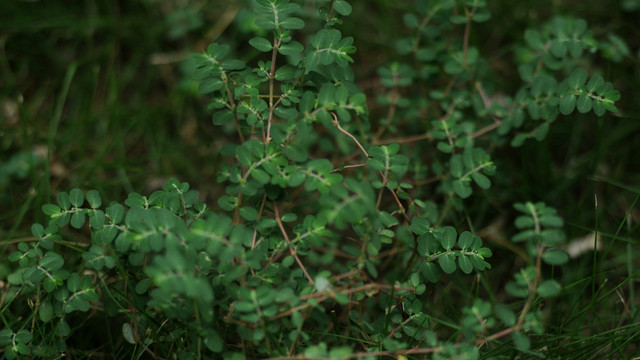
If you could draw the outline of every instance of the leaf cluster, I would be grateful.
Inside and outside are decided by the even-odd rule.
[[[41,207],[49,222],[32,226],[33,241],[20,242],[9,258],[18,268],[7,278],[12,287],[2,311],[8,312],[26,298],[39,332],[13,313],[0,337],[8,358],[30,355],[53,357],[67,351],[66,342],[77,332],[71,316],[103,311],[119,320],[122,338],[134,346],[139,357],[146,351],[186,358],[369,358],[431,354],[433,359],[475,358],[505,346],[515,353],[532,349],[531,340],[545,333],[541,300],[562,294],[560,281],[545,278],[543,269],[568,263],[562,217],[542,202],[517,203],[512,243],[524,246],[526,263],[504,287],[509,297],[483,299],[479,291],[439,314],[438,295],[485,277],[493,252],[475,231],[473,205],[494,198],[495,187],[508,177],[493,154],[496,147],[520,146],[529,138],[543,140],[556,117],[593,111],[599,117],[615,111],[620,95],[609,82],[578,65],[588,51],[597,50],[599,45],[583,20],[558,18],[536,30],[526,31],[516,53],[522,87],[494,102],[491,75],[482,49],[470,43],[467,34],[474,25],[491,19],[485,0],[419,2],[402,20],[412,34],[393,43],[402,58],[381,66],[379,104],[389,111],[384,117],[369,111],[366,95],[358,86],[354,69],[355,38],[344,35],[339,26],[354,11],[348,0],[334,0],[317,10],[324,24],[310,35],[301,5],[285,0],[254,0],[255,33],[248,44],[259,53],[251,65],[235,58],[230,46],[214,43],[201,53],[191,55],[186,66],[200,93],[210,98],[211,122],[220,129],[232,129],[220,148],[221,162],[216,180],[225,189],[210,206],[185,182],[172,178],[163,188],[147,196],[132,192],[124,202],[104,202],[97,190],[60,192],[55,203]],[[69,241],[71,231],[91,233],[88,242]],[[68,248],[81,254],[69,261],[63,252]],[[407,129],[420,129],[410,136]]]

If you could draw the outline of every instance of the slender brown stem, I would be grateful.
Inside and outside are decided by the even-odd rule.
[[[295,249],[292,245],[290,240],[281,220],[276,202],[273,202],[273,205],[275,213],[275,218],[284,237],[289,247],[290,252],[308,280],[311,285],[315,285],[315,283],[307,271],[305,267],[297,255]]]
[[[474,139],[494,130],[499,127],[501,123],[500,121],[497,121],[480,129],[468,136],[473,139]]]
[[[332,173],[339,172],[345,169],[361,167],[367,166],[367,164],[366,164],[362,163],[364,164],[359,164],[345,165],[343,166],[339,169],[334,169],[330,172]]]
[[[340,125],[336,114],[332,112],[331,115],[333,116],[334,120],[333,119],[333,124],[338,130],[352,139],[356,144],[368,160],[369,156],[369,154],[368,153],[356,138],[350,133],[341,127]]]
[[[411,136],[400,138],[394,138],[374,140],[373,143],[375,145],[384,145],[394,143],[409,143],[424,140],[432,139],[431,135],[427,133],[423,134]]]
[[[331,113],[334,119],[333,124],[336,128],[344,134],[351,138],[356,144],[367,158],[369,158],[369,154],[367,152],[356,138],[350,133],[342,128],[339,123],[336,113]],[[405,209],[397,195],[393,189],[388,189],[394,198],[395,201],[401,211],[403,216],[407,222],[407,223],[411,224],[411,221],[407,214]],[[379,171],[375,171],[382,179],[384,184],[388,183],[388,179],[384,174]]]
[[[332,2],[332,3],[329,15],[327,22],[331,21],[333,17],[334,10],[333,3],[336,1],[334,0]]]
[[[485,134],[499,127],[502,122],[500,118],[493,116],[494,121],[495,122],[476,131],[469,136],[472,138],[476,138]],[[476,89],[481,97],[483,102],[483,105],[488,112],[491,106],[491,101],[484,90],[482,85],[479,81],[474,84]]]
[[[524,305],[515,327],[516,331],[520,329],[524,323],[525,317],[533,303],[536,295],[536,291],[538,286],[538,282],[541,276],[541,263],[543,247],[539,245],[538,246],[535,269],[536,269],[536,276],[533,280],[532,284],[529,287],[529,297]]]

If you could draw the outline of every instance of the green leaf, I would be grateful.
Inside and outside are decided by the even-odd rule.
[[[234,119],[234,114],[230,111],[226,109],[224,109],[214,113],[212,119],[213,124],[216,125],[220,126],[225,125],[233,121]]]
[[[47,301],[46,301],[42,303],[38,309],[38,314],[41,321],[46,323],[53,319],[54,315],[53,307],[51,303]]]
[[[58,216],[56,221],[56,225],[59,227],[62,227],[67,226],[71,218],[71,213],[67,212],[63,213],[62,212],[61,216]]]
[[[584,86],[587,78],[588,74],[586,70],[582,68],[578,68],[573,71],[572,72],[567,80],[567,82],[568,86],[572,89],[578,89]]]
[[[285,29],[302,29],[304,26],[304,22],[301,18],[291,17],[284,20],[280,23],[280,26]]]
[[[149,207],[148,206],[148,202],[146,198],[141,195],[137,193],[134,192],[129,194],[129,195],[126,201],[125,199],[125,204],[131,208],[137,208],[141,209]],[[109,214],[109,207],[107,210],[107,214]],[[111,206],[114,206],[114,203],[112,203]],[[124,208],[121,209],[124,211]]]
[[[461,270],[463,272],[466,274],[470,274],[473,270],[473,266],[468,256],[462,255],[461,254],[458,258],[458,263]]]
[[[76,273],[74,273],[70,275],[70,276],[67,280],[67,287],[71,293],[75,292],[79,289],[80,279],[79,275]]]
[[[441,239],[441,243],[442,247],[446,250],[450,250],[455,245],[457,237],[457,233],[454,227],[450,226],[445,226],[443,229],[442,237]]]
[[[329,353],[329,358],[334,360],[338,360],[347,359],[351,357],[350,355],[353,353],[352,349],[348,346],[341,346],[335,347],[336,346],[332,347]],[[344,2],[346,1],[341,1]]]
[[[615,90],[607,90],[603,95],[605,99],[610,101],[614,102],[620,99],[621,97],[621,95],[619,91]]]
[[[576,105],[577,98],[575,95],[571,94],[567,94],[561,98],[559,105],[559,109],[562,114],[565,115],[571,114],[574,110]]]
[[[246,207],[242,207],[239,211],[240,215],[245,219],[249,221],[255,221],[258,217],[258,212],[255,208],[248,206],[244,206]]]
[[[224,346],[223,340],[215,329],[212,328],[208,328],[203,331],[204,343],[206,347],[210,350],[215,353],[220,353],[223,349],[223,344]]]
[[[435,238],[433,234],[429,232],[425,232],[418,237],[418,252],[420,256],[425,257],[432,253],[433,248],[437,243]]]
[[[330,281],[325,278],[321,276],[319,276],[315,278],[315,287],[316,291],[320,292],[324,292],[326,290],[330,287]]]
[[[79,189],[75,188],[71,190],[69,198],[72,205],[76,207],[81,207],[84,201],[84,197],[83,192]]]
[[[79,211],[72,214],[71,218],[70,223],[73,228],[79,229],[84,225],[85,221],[85,214],[81,211]]]
[[[131,326],[128,322],[124,322],[122,326],[122,333],[125,340],[129,343],[134,345],[136,344],[136,340],[134,336],[133,330]]]
[[[275,28],[275,22],[273,18],[267,17],[260,17],[255,19],[255,25],[259,28],[267,30],[270,30]]]
[[[429,281],[433,283],[437,283],[438,282],[440,278],[440,273],[441,275],[439,268],[434,263],[428,262],[422,264],[421,269],[422,275]]]
[[[295,79],[298,75],[299,70],[297,67],[290,65],[285,65],[276,70],[275,76],[276,80],[282,81],[286,81]]]
[[[428,220],[427,219],[423,217],[418,217],[416,216],[412,218],[411,226],[410,224],[409,229],[412,232],[416,234],[421,235],[429,231],[430,224]]]
[[[301,147],[297,145],[293,144],[291,144],[285,148],[285,156],[289,159],[296,162],[303,162],[307,160],[308,156],[307,152]]]
[[[225,60],[222,64],[221,62],[221,67],[225,70],[240,70],[244,68],[245,66],[244,62],[240,60],[235,60],[231,59],[233,60]]]
[[[548,227],[562,227],[564,223],[562,219],[560,217],[552,215],[542,215],[544,216],[540,216],[539,220],[542,225]]]
[[[43,213],[49,216],[55,215],[60,213],[62,211],[60,207],[56,205],[50,204],[46,204],[42,206],[42,209]]]
[[[57,201],[61,208],[66,210],[70,209],[71,205],[69,194],[65,192],[61,192],[58,194]]]
[[[268,52],[272,50],[272,43],[268,40],[264,38],[260,37],[255,37],[249,40],[249,44],[258,50],[262,52]]]
[[[529,228],[534,226],[535,222],[533,218],[529,216],[518,216],[513,224],[519,229]]]
[[[151,283],[151,279],[147,278],[141,280],[136,284],[135,288],[135,292],[140,295],[146,293]]]
[[[323,84],[318,94],[318,103],[321,105],[325,105],[335,103],[335,94],[337,89],[334,85],[329,83],[324,83],[326,84]]]
[[[300,43],[296,41],[290,41],[290,42],[283,44],[282,44],[278,50],[282,55],[295,55],[300,53],[304,50],[304,46]]]
[[[34,237],[40,238],[44,237],[45,233],[45,231],[44,227],[40,224],[36,224],[38,223],[32,225],[31,230],[32,233]]]
[[[101,197],[98,191],[94,190],[89,190],[86,195],[86,198],[89,204],[93,209],[97,209],[98,208],[102,205],[101,198]]]
[[[405,25],[409,28],[416,29],[419,25],[419,20],[417,16],[415,14],[411,13],[405,13],[403,16],[403,21]]]
[[[513,242],[521,242],[529,240],[535,238],[537,235],[535,231],[533,230],[525,230],[513,236],[511,240]]]
[[[517,319],[516,316],[512,310],[507,306],[502,304],[499,304],[495,306],[494,311],[496,315],[500,320],[504,324],[507,326],[511,326],[515,325]]]
[[[535,139],[539,141],[543,141],[546,136],[548,132],[550,127],[548,122],[544,122],[537,128],[534,134]]]
[[[56,335],[63,337],[66,337],[70,334],[71,330],[69,325],[66,321],[60,320],[60,322],[58,324],[56,331]]]
[[[476,172],[475,172],[471,174],[471,177],[480,188],[485,189],[485,190],[490,188],[491,186],[491,181],[484,175],[480,173]]]
[[[337,0],[333,2],[333,9],[340,14],[344,16],[346,16],[350,15],[352,11],[352,7],[347,1],[343,0]]]
[[[586,113],[592,110],[592,100],[589,96],[588,94],[583,92],[584,93],[581,93],[577,100],[576,104],[577,110],[581,113]]]
[[[473,13],[472,18],[472,20],[476,22],[484,22],[490,19],[491,17],[491,12],[484,8],[479,8]]]
[[[605,109],[611,112],[615,112],[617,111],[617,107],[610,102],[605,100],[606,101],[601,101],[599,102],[602,106]]]
[[[466,249],[471,248],[475,235],[468,231],[464,231],[460,236],[458,240],[458,246],[462,249]]]
[[[447,154],[452,152],[453,148],[450,144],[443,142],[439,142],[437,145],[437,149],[442,152]]]
[[[282,214],[281,220],[284,222],[292,222],[296,220],[297,219],[297,215],[294,213],[287,213],[283,215]]]
[[[520,351],[525,352],[529,350],[531,343],[529,337],[528,337],[524,334],[523,333],[518,331],[513,333],[512,336],[516,349]]]
[[[455,272],[456,268],[455,259],[455,255],[448,253],[447,253],[440,255],[438,259],[438,262],[441,268],[445,273],[450,274],[454,272]]]
[[[457,178],[459,178],[463,175],[464,171],[463,156],[458,154],[451,157],[450,163],[450,167],[451,175]],[[473,167],[473,164],[470,166],[468,167]]]
[[[466,16],[460,15],[453,15],[448,19],[454,24],[466,24],[469,20]]]
[[[592,105],[593,105],[593,108],[594,112],[597,116],[601,116],[605,114],[606,110],[606,109],[600,101],[594,101]]]
[[[251,153],[248,148],[243,146],[238,146],[235,151],[235,154],[239,162],[244,166],[250,166],[253,160],[253,155],[252,157]]]
[[[107,209],[106,213],[107,215],[110,219],[113,224],[117,224],[121,223],[124,217],[125,212],[124,211],[124,207],[120,204],[116,203],[112,203]]]
[[[23,329],[17,332],[14,337],[15,341],[21,343],[26,344],[30,342],[32,340],[33,336],[31,332],[27,330]]]
[[[478,250],[478,255],[479,255],[486,259],[492,256],[492,252],[490,248],[483,247],[479,249]]]
[[[453,186],[454,190],[459,197],[465,199],[463,198],[467,198],[472,194],[472,190],[467,181],[457,180],[453,182]]]
[[[597,75],[593,77],[592,77],[588,83],[586,89],[589,92],[594,92],[600,87],[604,84],[604,80],[601,76]]]
[[[538,31],[534,30],[527,29],[524,34],[524,35],[525,40],[529,46],[530,47],[534,50],[542,50],[544,46],[544,43],[540,34]]]
[[[221,89],[224,87],[224,83],[219,79],[215,78],[209,78],[204,80],[200,83],[198,87],[198,91],[202,94],[205,94],[213,92]]]
[[[569,258],[568,254],[564,251],[560,249],[551,249],[544,253],[542,258],[544,262],[550,265],[560,265],[564,264],[568,262]]]
[[[561,291],[562,287],[557,281],[553,280],[546,280],[539,285],[537,289],[537,293],[544,298],[549,298],[557,296]]]
[[[293,265],[295,259],[293,256],[287,255],[289,256],[284,257],[281,263],[283,267],[288,268],[292,265]]]
[[[58,254],[54,252],[47,252],[44,257],[40,258],[40,265],[49,271],[54,271],[62,268],[64,263],[64,259]]]
[[[566,43],[558,39],[555,39],[551,41],[551,45],[550,50],[553,55],[560,58],[564,57],[566,54],[568,49],[567,48]]]
[[[262,184],[266,184],[270,182],[270,177],[268,173],[263,170],[255,168],[251,171],[251,176],[257,181]]]

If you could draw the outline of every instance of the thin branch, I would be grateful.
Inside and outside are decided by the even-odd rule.
[[[433,139],[431,135],[428,133],[424,133],[426,134],[423,134],[411,136],[400,138],[394,138],[374,140],[373,143],[375,145],[384,145],[394,143],[408,143],[415,142],[423,140],[429,140]]]
[[[495,121],[495,122],[480,129],[468,136],[473,139],[474,139],[494,130],[500,126],[501,122],[499,121]]]
[[[333,173],[339,172],[345,169],[361,167],[369,166],[365,163],[363,163],[359,164],[345,165],[340,168],[334,169],[330,172]]]
[[[291,243],[281,220],[276,202],[274,201],[273,205],[275,213],[275,217],[281,231],[289,247],[290,252],[308,280],[311,285],[316,286],[314,281],[309,274],[299,258],[294,248]]]
[[[336,114],[332,112],[333,119],[333,125],[340,131],[344,134],[351,138],[356,144],[367,158],[368,160],[369,155],[357,139],[350,133],[341,127]],[[388,189],[394,198],[395,201],[401,211],[403,216],[407,222],[407,223],[411,224],[411,221],[407,214],[405,209],[397,195],[393,189]],[[379,171],[375,172],[383,179],[383,183],[387,184],[388,180],[386,176]]]
[[[363,147],[357,139],[350,133],[341,127],[338,120],[337,115],[333,112],[331,113],[334,119],[333,124],[338,130],[352,139],[363,153],[367,159],[369,158],[369,154],[368,153]]]

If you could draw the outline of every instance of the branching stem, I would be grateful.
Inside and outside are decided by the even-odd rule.
[[[314,281],[307,271],[304,265],[299,258],[295,249],[292,245],[290,240],[281,220],[276,202],[274,200],[273,205],[275,213],[275,219],[289,247],[290,252],[308,280],[311,285],[316,286]]]

